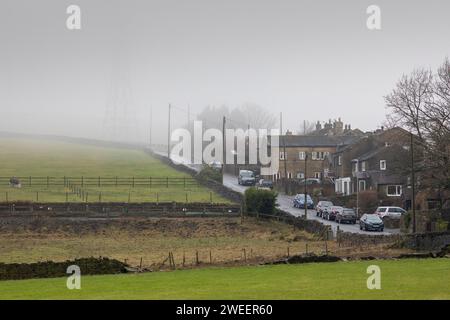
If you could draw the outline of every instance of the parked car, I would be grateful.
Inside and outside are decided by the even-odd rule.
[[[343,208],[342,212],[341,210],[337,211],[337,213],[335,219],[337,223],[347,222],[352,224],[356,224],[357,216],[355,210],[347,208]]]
[[[360,219],[360,230],[371,231],[384,231],[384,224],[381,218],[376,214],[364,214]]]
[[[322,218],[330,221],[335,220],[337,213],[343,210],[344,208],[340,206],[331,206],[328,210],[323,212]]]
[[[256,183],[256,178],[254,172],[249,170],[240,170],[239,173],[238,180],[238,184],[241,185],[254,186]]]
[[[319,184],[321,183],[321,180],[316,178],[307,178],[306,180],[304,179],[299,180],[299,184],[302,185],[304,185],[306,182],[306,185],[310,185]]]
[[[316,214],[317,216],[322,217],[324,211],[326,211],[330,209],[333,205],[334,204],[330,201],[319,201],[316,206]]]
[[[210,161],[209,166],[212,168],[219,171],[222,170],[222,163],[219,161],[216,160],[211,162]]]
[[[387,206],[385,207],[378,207],[375,212],[380,218],[383,218],[387,216],[391,218],[400,218],[403,214],[407,213],[405,212],[407,211],[399,207]]]
[[[293,202],[293,206],[297,208],[301,208],[304,209],[305,207],[305,195],[303,194],[298,194],[294,197]],[[306,198],[306,203],[307,209],[314,209],[314,203],[312,199],[308,194]]]
[[[273,182],[269,180],[261,179],[260,179],[257,184],[256,186],[259,188],[264,189],[268,189],[272,190],[273,188]]]

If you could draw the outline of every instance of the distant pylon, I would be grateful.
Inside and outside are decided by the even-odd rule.
[[[107,140],[123,142],[136,142],[138,139],[138,130],[135,107],[133,100],[130,84],[128,63],[127,65],[126,59],[120,59],[119,63],[114,63],[112,69],[110,86],[106,104],[103,126],[104,135]]]

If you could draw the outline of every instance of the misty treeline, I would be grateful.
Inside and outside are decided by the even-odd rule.
[[[203,121],[203,128],[213,128],[222,129],[223,116],[226,118],[226,128],[240,129],[246,129],[249,127],[255,129],[273,129],[277,124],[277,117],[261,106],[256,104],[245,104],[238,107],[230,108],[225,105],[219,107],[209,106],[205,107],[197,116],[197,120]]]
[[[420,151],[420,156],[416,156],[416,168],[420,174],[420,188],[430,187],[450,190],[450,62],[447,57],[439,68],[435,71],[427,69],[415,69],[409,74],[403,75],[389,95],[385,96],[388,112],[387,118],[389,126],[400,126],[414,134],[414,148]]]

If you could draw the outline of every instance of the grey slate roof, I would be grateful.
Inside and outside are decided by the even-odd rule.
[[[280,136],[279,145],[283,147],[283,140],[287,148],[288,147],[335,147],[341,145],[347,145],[352,143],[358,140],[358,137],[350,136],[317,136],[295,135],[284,135]]]

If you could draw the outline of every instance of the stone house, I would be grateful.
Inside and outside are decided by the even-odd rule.
[[[351,144],[358,138],[353,136],[322,136],[294,135],[289,133],[279,137],[279,147],[274,149],[275,154],[279,156],[279,168],[278,172],[274,172],[271,177],[266,177],[273,180],[284,179],[284,178],[291,179],[316,178],[321,180],[329,178],[330,163],[329,159],[336,151],[339,146],[343,146]],[[305,162],[306,164],[306,175],[305,172]]]
[[[402,197],[407,186],[408,182],[408,177],[401,173],[400,168],[407,162],[410,144],[410,134],[406,130],[399,128],[394,128],[386,130],[383,129],[372,134],[367,135],[355,143],[337,148],[331,159],[331,170],[335,176],[335,193],[342,195],[350,195],[357,192],[359,187],[359,191],[370,190],[376,190],[382,195],[389,197]]]

